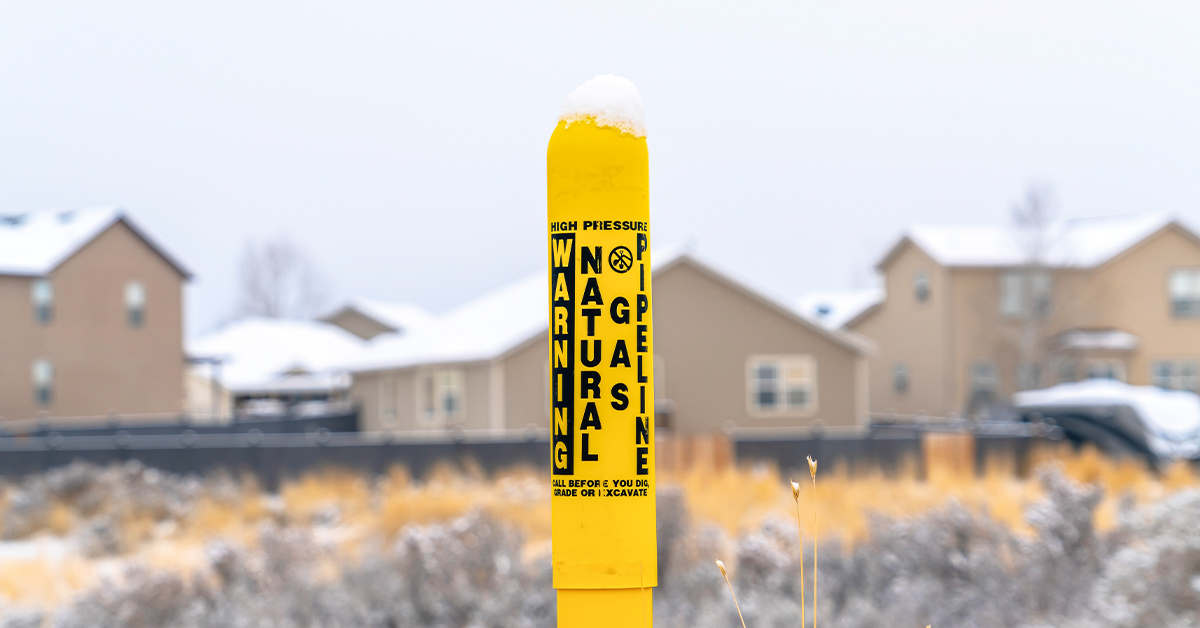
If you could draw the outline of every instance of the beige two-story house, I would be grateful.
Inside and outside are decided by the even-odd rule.
[[[182,288],[189,274],[122,212],[113,208],[29,212],[0,218],[0,418],[10,421],[41,417],[101,417],[111,414],[179,413],[183,406],[184,367],[182,316]]]
[[[855,429],[867,426],[867,356],[871,344],[852,332],[827,329],[689,252],[656,253],[652,272],[654,295],[654,378],[657,425],[678,433],[703,433],[735,428],[839,427]],[[420,431],[454,429],[495,431],[548,428],[550,419],[546,274],[540,273],[464,305],[403,336],[379,340],[353,368],[352,396],[360,406],[364,430]]]
[[[1147,214],[1065,221],[1049,225],[1033,235],[998,226],[914,226],[889,249],[877,266],[885,282],[884,298],[844,325],[878,343],[871,361],[871,408],[874,413],[948,415],[974,412],[1007,401],[1014,392],[1087,378],[1115,378],[1129,383],[1197,390],[1200,378],[1200,236],[1166,214]]]

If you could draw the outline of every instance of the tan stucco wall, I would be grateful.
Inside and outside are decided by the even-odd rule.
[[[944,414],[958,410],[952,401],[957,394],[954,374],[950,367],[952,347],[951,342],[951,320],[952,288],[948,272],[915,246],[908,245],[892,259],[885,275],[886,300],[878,309],[855,324],[852,329],[876,342],[878,347],[869,359],[870,410],[876,413],[923,414]],[[896,392],[893,385],[893,369],[898,362],[907,365],[910,383],[903,395]],[[929,298],[923,303],[915,297],[914,283],[917,272],[924,272],[931,278]]]
[[[1098,270],[1093,281],[1093,291],[1110,296],[1098,310],[1097,324],[1126,330],[1138,336],[1141,343],[1132,360],[1128,375],[1132,384],[1150,384],[1150,370],[1154,360],[1164,358],[1185,358],[1200,359],[1200,319],[1179,319],[1172,316],[1168,286],[1171,270],[1185,268],[1200,268],[1200,248],[1194,240],[1173,228],[1158,234]]]
[[[47,325],[35,323],[30,292],[33,278],[0,276],[0,320],[6,322],[0,330],[0,415],[10,420],[34,418],[41,410],[57,417],[104,415],[114,411],[125,414],[177,413],[183,410],[185,365],[182,341],[182,289],[184,278],[123,223],[116,223],[49,274],[54,290],[54,319]],[[31,371],[34,360],[49,359],[55,370],[54,398],[48,406],[35,405]],[[135,329],[127,324],[124,294],[127,281],[140,281],[145,287],[147,301],[145,325]]]
[[[811,425],[819,421],[828,426],[857,426],[865,420],[868,371],[864,357],[817,328],[768,305],[688,263],[681,263],[654,275],[655,354],[666,362],[666,394],[676,404],[672,426],[683,432],[719,431],[727,420],[742,426],[786,427]],[[495,361],[460,365],[466,374],[467,418],[463,426],[473,430],[495,427],[492,415],[498,405],[503,407],[502,425],[507,429],[520,429],[531,425],[549,427],[546,335],[540,333]],[[768,418],[752,417],[747,407],[746,368],[750,355],[807,354],[817,359],[817,409],[812,415]],[[379,429],[378,379],[406,371],[388,371],[354,374],[351,396],[361,404],[364,430]],[[502,396],[493,386],[502,378]],[[401,424],[395,429],[413,429]]]
[[[414,367],[357,373],[353,375],[350,396],[359,407],[361,428],[366,431],[391,430],[412,431],[435,430],[456,427],[472,430],[490,429],[490,409],[492,405],[491,364],[487,362],[472,362]],[[460,370],[463,378],[463,415],[451,421],[439,420],[428,422],[419,407],[422,398],[417,388],[426,373],[444,369]]]
[[[879,347],[871,362],[871,407],[873,412],[948,414],[965,411],[970,396],[970,366],[978,360],[995,363],[1000,396],[1005,399],[1017,390],[1016,372],[1022,357],[1021,337],[1026,325],[1000,313],[1001,277],[1012,268],[965,268],[943,269],[916,247],[910,245],[896,255],[884,272],[888,298],[878,310],[855,323],[853,329],[877,342]],[[1122,358],[1130,384],[1150,384],[1152,363],[1158,359],[1200,359],[1200,320],[1173,318],[1168,287],[1170,271],[1177,268],[1200,268],[1200,245],[1189,235],[1173,226],[1150,237],[1096,269],[1051,269],[1053,292],[1051,315],[1034,329],[1035,347],[1030,357],[1043,365],[1040,386],[1058,383],[1057,373],[1048,372],[1051,337],[1071,329],[1120,329],[1139,337],[1139,348],[1131,354],[1091,352],[1091,358]],[[921,268],[928,269],[935,285],[929,305],[921,308],[912,297],[912,277]],[[891,367],[900,360],[909,364],[911,384],[907,395],[897,395],[892,388]]]
[[[977,361],[987,361],[995,364],[998,380],[998,395],[1006,399],[1018,390],[1017,371],[1022,359],[1023,334],[1029,333],[1035,338],[1027,358],[1047,368],[1050,339],[1057,334],[1071,329],[1104,327],[1098,315],[1108,298],[1106,293],[1095,289],[1090,271],[1074,269],[1053,269],[1045,271],[1051,275],[1052,292],[1051,309],[1048,317],[1030,329],[1020,320],[1006,316],[1000,310],[1002,277],[1013,270],[1005,268],[957,268],[950,271],[953,303],[952,330],[953,360],[951,370],[955,385],[951,403],[958,411],[964,411],[969,401],[971,365]],[[1054,373],[1042,372],[1042,385],[1057,383]]]
[[[539,334],[537,338],[512,352],[504,362],[505,396],[505,423],[507,428],[522,428],[532,425],[539,427],[549,427],[548,376],[548,343],[546,334]]]
[[[856,409],[856,367],[861,357],[853,350],[737,289],[690,264],[678,264],[654,276],[655,354],[665,361],[665,395],[676,404],[672,425],[679,432],[707,432],[721,429],[727,420],[741,427],[809,426],[819,421],[828,426],[853,426],[862,424],[861,408]],[[765,417],[751,416],[747,400],[747,361],[752,355],[807,354],[817,359],[817,409],[811,416]]]

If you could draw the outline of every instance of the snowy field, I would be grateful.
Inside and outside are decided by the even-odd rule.
[[[548,491],[540,474],[518,470],[491,479],[463,470],[444,470],[417,482],[399,470],[377,479],[329,470],[288,484],[277,494],[262,493],[252,483],[226,474],[203,478],[168,475],[133,463],[105,468],[76,464],[0,487],[0,627],[424,626],[554,626],[555,614],[548,549]],[[1052,454],[1029,480],[995,469],[981,478],[851,476],[840,469],[823,470],[818,501],[819,625],[836,627],[901,626],[1193,626],[1200,623],[1200,483],[1187,466],[1154,476],[1132,463],[1114,463],[1097,455]],[[653,597],[656,626],[698,628],[740,626],[714,558],[729,564],[748,627],[799,626],[799,568],[795,505],[785,480],[768,468],[694,472],[659,480],[660,586]],[[813,499],[807,486],[800,501],[805,520],[805,567],[810,596],[813,579]]]

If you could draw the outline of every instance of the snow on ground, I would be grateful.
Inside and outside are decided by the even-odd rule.
[[[0,540],[0,562],[11,561],[59,560],[76,552],[69,540],[58,537],[48,537],[47,536],[29,539],[15,540]]]
[[[598,126],[611,126],[641,138],[646,135],[644,106],[636,86],[627,79],[609,74],[597,76],[581,85],[571,92],[563,102],[559,119],[569,124],[592,118]]]

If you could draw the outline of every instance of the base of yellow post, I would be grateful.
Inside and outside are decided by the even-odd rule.
[[[638,589],[557,589],[558,628],[635,628],[639,627],[648,628],[652,625],[652,588]]]

